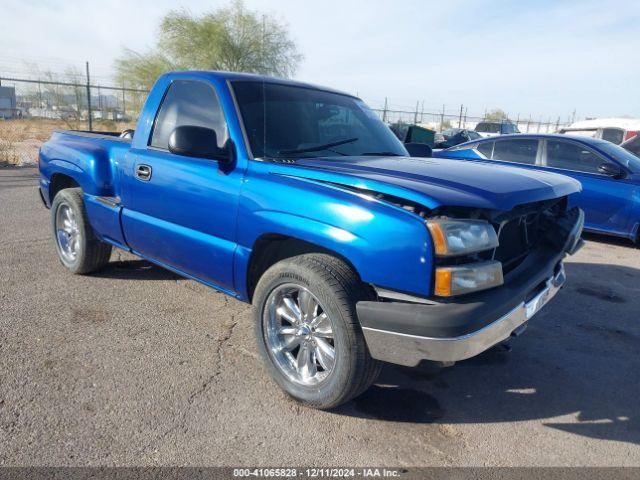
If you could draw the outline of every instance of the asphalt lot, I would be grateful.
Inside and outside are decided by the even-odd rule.
[[[36,191],[36,171],[32,168],[0,168],[0,465],[169,465],[370,466],[479,465],[506,466],[553,465],[640,465],[640,251],[625,242],[590,237],[585,248],[567,262],[568,284],[532,322],[525,335],[513,342],[510,353],[499,348],[440,372],[386,366],[378,383],[368,393],[334,412],[321,412],[301,407],[285,395],[266,377],[254,347],[250,307],[127,254],[115,252],[107,270],[87,277],[70,275],[58,262],[50,235],[49,212],[42,207]]]

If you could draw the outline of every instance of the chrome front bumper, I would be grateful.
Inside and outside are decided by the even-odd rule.
[[[518,330],[531,318],[552,298],[557,294],[567,279],[561,263],[559,270],[545,281],[544,286],[533,298],[518,305],[506,314],[480,329],[461,336],[435,338],[412,335],[366,327],[362,328],[370,352],[373,358],[392,363],[408,366],[416,366],[421,360],[428,360],[446,362],[454,362],[470,358],[509,338],[513,332]]]

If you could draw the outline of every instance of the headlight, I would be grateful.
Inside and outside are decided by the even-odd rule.
[[[499,261],[487,261],[457,266],[445,267],[440,267],[436,268],[435,277],[435,286],[434,291],[435,295],[446,297],[482,290],[498,286],[503,284],[503,277],[502,266]]]
[[[426,223],[434,242],[435,252],[436,256],[449,256],[462,255],[492,249],[498,246],[498,238],[494,228],[485,220],[430,219]]]

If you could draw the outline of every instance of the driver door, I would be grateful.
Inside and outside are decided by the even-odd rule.
[[[208,127],[216,131],[219,147],[228,139],[225,116],[213,86],[203,81],[175,80],[169,85],[156,117],[146,148],[133,149],[128,153],[124,169],[126,186],[122,219],[122,225],[126,240],[133,251],[147,258],[225,290],[233,290],[233,256],[236,244],[235,230],[242,172],[233,166],[222,168],[215,160],[177,155],[168,150],[169,137],[176,127],[187,125]]]

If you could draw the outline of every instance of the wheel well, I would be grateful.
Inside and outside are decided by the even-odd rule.
[[[56,194],[61,190],[68,188],[75,188],[80,186],[72,177],[64,174],[54,174],[51,179],[49,191],[50,202],[52,202]]]
[[[249,264],[247,278],[247,289],[249,301],[252,301],[253,294],[256,286],[260,278],[268,269],[279,261],[299,255],[311,253],[322,253],[330,255],[340,259],[358,274],[357,271],[350,261],[338,253],[318,245],[292,237],[275,234],[268,234],[260,237],[255,243],[252,252]]]

